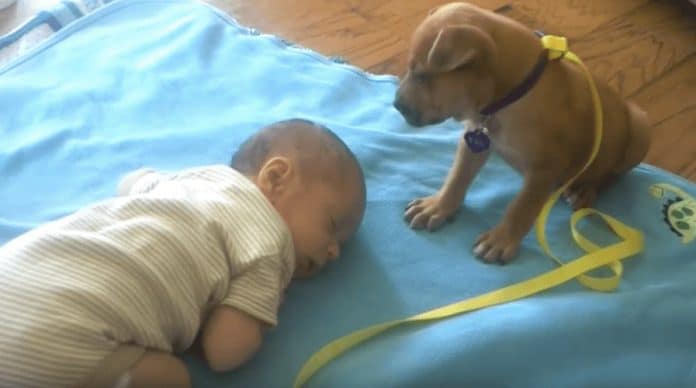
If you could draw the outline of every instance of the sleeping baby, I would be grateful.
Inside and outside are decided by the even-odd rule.
[[[274,123],[249,138],[233,156],[230,166],[220,165],[191,168],[171,175],[144,168],[127,175],[119,184],[119,196],[88,207],[26,233],[0,247],[0,387],[191,387],[190,377],[183,362],[174,355],[190,347],[199,333],[203,356],[214,371],[233,370],[251,357],[260,347],[264,328],[276,326],[281,296],[292,278],[308,277],[339,256],[341,245],[354,234],[364,215],[366,191],[362,170],[352,151],[331,130],[304,120],[294,119]]]

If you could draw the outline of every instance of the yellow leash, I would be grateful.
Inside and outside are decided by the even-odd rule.
[[[624,224],[612,217],[593,209],[582,209],[573,213],[570,222],[572,235],[575,241],[587,254],[568,263],[564,263],[553,254],[546,239],[545,227],[550,211],[562,193],[592,162],[596,156],[600,146],[603,131],[602,124],[603,118],[600,98],[591,75],[579,58],[567,49],[567,40],[563,37],[548,35],[541,38],[542,45],[549,50],[549,59],[567,59],[579,65],[587,77],[592,95],[594,108],[595,136],[591,154],[582,170],[566,184],[552,194],[545,204],[536,222],[535,229],[538,241],[545,253],[557,263],[559,267],[530,279],[474,297],[410,317],[374,325],[339,338],[326,345],[306,361],[295,379],[294,388],[300,388],[321,368],[332,360],[353,347],[380,333],[400,325],[437,320],[479,309],[520,299],[557,286],[575,278],[586,287],[598,291],[608,292],[618,288],[622,273],[622,260],[637,254],[643,250],[644,240],[641,232]],[[581,219],[591,214],[598,215],[621,238],[620,242],[604,247],[600,247],[579,233],[576,226]],[[608,266],[614,274],[609,277],[592,277],[586,273],[603,266]]]

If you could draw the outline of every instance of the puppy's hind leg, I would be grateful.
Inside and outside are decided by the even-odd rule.
[[[637,165],[644,159],[649,149],[652,135],[650,125],[646,113],[633,103],[627,103],[627,111],[629,122],[627,133],[627,141],[624,156],[613,171],[616,174],[624,173]]]
[[[569,187],[564,193],[563,196],[574,211],[584,208],[588,208],[592,207],[597,198],[598,190],[594,185],[580,185],[576,186]]]
[[[616,181],[619,176],[637,165],[642,161],[647,153],[650,144],[651,136],[651,131],[646,114],[635,105],[628,102],[627,107],[628,122],[626,136],[625,148],[622,156],[614,167],[606,174],[598,178],[593,178],[592,181],[582,181],[574,184],[566,190],[563,195],[566,200],[571,206],[573,210],[592,207],[597,198],[598,194]]]
[[[564,199],[566,200],[574,211],[584,208],[589,208],[593,206],[598,196],[598,194],[614,182],[618,178],[617,174],[610,173],[592,182],[582,182],[571,185],[563,194]]]

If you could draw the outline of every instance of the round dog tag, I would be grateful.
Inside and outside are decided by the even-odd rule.
[[[468,146],[474,153],[478,153],[484,151],[488,149],[490,145],[490,140],[486,132],[485,128],[477,128],[472,131],[467,131],[464,135],[465,140]]]

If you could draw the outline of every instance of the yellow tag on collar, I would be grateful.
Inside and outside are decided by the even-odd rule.
[[[549,57],[550,60],[561,58],[568,52],[568,48],[567,39],[563,37],[551,35],[545,35],[541,37],[541,42],[543,47],[550,50],[551,53]]]

